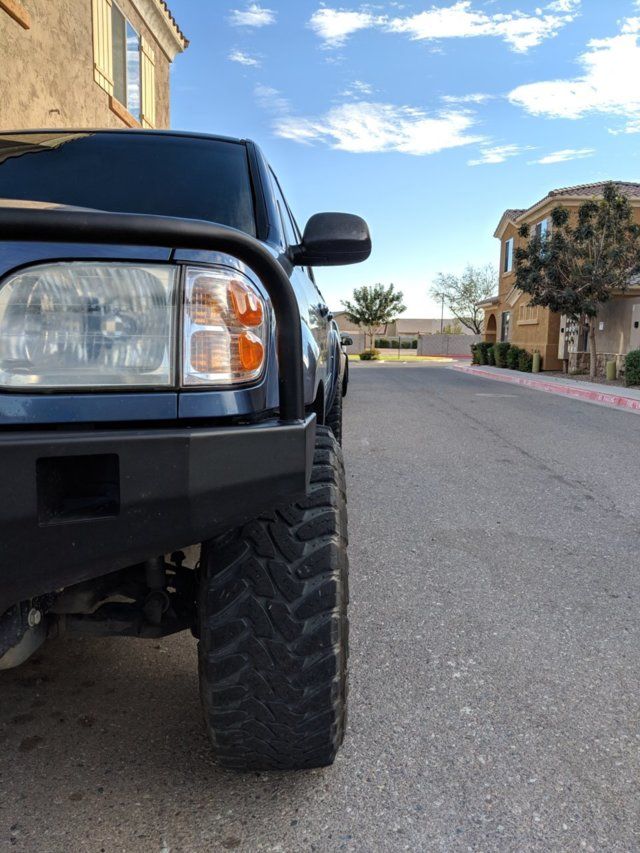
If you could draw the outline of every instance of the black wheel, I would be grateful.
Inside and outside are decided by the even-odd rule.
[[[342,390],[342,396],[345,397],[347,393],[348,386],[349,380],[349,365],[348,356],[347,356],[345,365],[345,369],[343,377]]]
[[[225,767],[243,770],[312,768],[331,764],[343,739],[346,719],[348,634],[347,608],[348,596],[347,520],[344,470],[340,448],[328,428],[318,426],[311,483],[305,499],[261,517],[239,529],[204,544],[199,605],[200,641],[198,647],[201,695],[207,726],[217,760]]]
[[[342,387],[341,382],[336,389],[333,402],[330,409],[327,413],[325,418],[326,424],[331,430],[338,443],[342,444],[343,401]]]

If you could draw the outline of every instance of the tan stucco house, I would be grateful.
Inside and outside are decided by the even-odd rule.
[[[120,128],[124,127],[165,128],[170,125],[169,68],[176,55],[185,50],[188,43],[164,0],[0,0],[0,130],[82,127]]]
[[[577,209],[586,199],[601,197],[605,183],[601,182],[552,190],[542,199],[527,209],[508,209],[503,213],[494,235],[500,242],[500,270],[498,294],[482,303],[484,310],[484,341],[508,341],[531,352],[540,351],[544,370],[561,370],[566,359],[570,370],[582,369],[588,365],[587,329],[569,328],[566,319],[543,308],[530,306],[528,297],[515,287],[515,251],[521,241],[517,230],[525,223],[543,233],[550,227],[550,214],[554,207],[561,205],[572,211]],[[640,286],[632,283],[628,291],[620,294],[603,307],[597,319],[596,338],[599,372],[603,372],[605,360],[616,360],[621,368],[626,354],[631,349],[640,348]],[[630,199],[636,221],[640,224],[640,183],[615,182],[616,188]]]

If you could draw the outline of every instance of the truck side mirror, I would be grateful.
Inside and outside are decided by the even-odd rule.
[[[341,342],[342,346],[349,346],[353,345],[353,341],[352,337],[346,335],[342,335],[341,338]]]
[[[341,213],[320,213],[312,216],[306,225],[301,243],[290,248],[290,258],[295,265],[308,266],[333,266],[359,263],[367,259],[371,252],[371,239],[367,223],[359,216]]]

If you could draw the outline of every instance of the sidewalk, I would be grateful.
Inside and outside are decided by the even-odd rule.
[[[569,378],[547,377],[543,373],[534,375],[506,369],[485,366],[453,364],[452,369],[465,373],[521,386],[597,404],[633,412],[640,414],[640,389],[611,387],[606,385],[580,382]]]

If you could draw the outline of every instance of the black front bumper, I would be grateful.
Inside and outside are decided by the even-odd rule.
[[[192,545],[251,518],[276,504],[289,502],[305,492],[311,468],[315,435],[315,416],[299,421],[285,423],[274,421],[251,426],[93,431],[11,432],[0,434],[0,611],[15,602],[114,571],[148,558]]]

